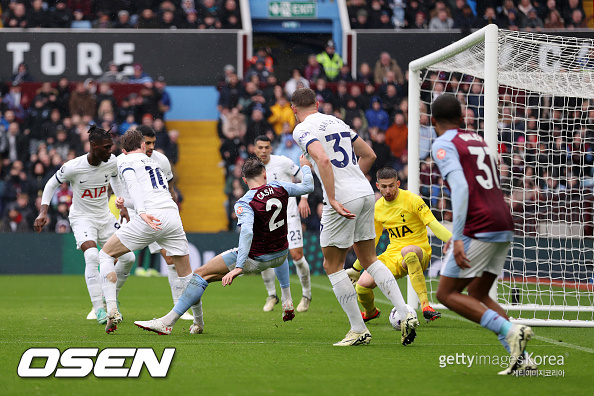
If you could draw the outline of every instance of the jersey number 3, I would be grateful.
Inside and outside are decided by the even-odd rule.
[[[493,188],[493,184],[500,188],[499,180],[498,179],[494,159],[489,153],[487,147],[468,146],[469,154],[476,156],[476,163],[479,170],[484,172],[486,178],[481,175],[476,175],[476,180],[485,190],[489,190]],[[488,159],[488,162],[485,160]]]
[[[339,133],[335,133],[325,136],[327,142],[334,140],[333,148],[335,153],[339,153],[342,155],[342,159],[340,161],[336,159],[332,159],[331,162],[333,165],[339,168],[343,168],[347,166],[349,162],[349,155],[347,152],[340,144],[343,137],[347,138],[350,142],[350,132],[341,132]],[[356,157],[351,145],[352,159],[353,165],[356,165]]]
[[[269,224],[269,229],[271,232],[284,225],[285,223],[285,219],[281,219],[280,221],[277,221],[278,217],[281,212],[282,208],[282,202],[276,198],[272,198],[267,201],[266,206],[266,212],[271,211],[273,207],[277,207],[276,208],[270,219]]]

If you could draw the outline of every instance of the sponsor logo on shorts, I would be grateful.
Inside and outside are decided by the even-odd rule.
[[[23,353],[18,366],[17,373],[21,378],[46,378],[52,376],[59,378],[83,378],[92,373],[95,377],[110,378],[138,377],[144,365],[151,377],[166,377],[176,350],[175,348],[165,348],[160,361],[152,348],[106,348],[99,352],[99,348],[70,348],[62,352],[57,348],[30,348]],[[43,367],[31,367],[35,359],[39,361],[45,360]],[[125,366],[126,358],[132,358],[131,363]]]
[[[446,153],[445,149],[439,149],[437,152],[437,158],[440,160],[444,159],[446,155]]]

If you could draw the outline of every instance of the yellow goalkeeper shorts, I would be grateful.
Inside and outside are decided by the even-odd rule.
[[[403,268],[402,264],[403,262],[403,257],[400,251],[386,251],[377,258],[388,267],[396,279],[402,278],[408,274],[407,269]],[[421,266],[424,272],[426,270],[430,262],[431,256],[431,252],[424,249],[421,249],[423,253],[423,258],[421,261]]]

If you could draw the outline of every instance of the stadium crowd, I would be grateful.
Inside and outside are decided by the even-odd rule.
[[[467,30],[481,28],[493,22],[500,27],[512,30],[539,31],[543,29],[574,29],[587,27],[586,14],[581,0],[487,0],[483,1],[473,0],[347,0],[351,29],[421,29],[436,30],[459,29]]]
[[[311,55],[303,68],[294,68],[290,79],[282,83],[265,64],[274,65],[265,48],[260,48],[242,82],[231,65],[225,68],[225,74],[220,84],[219,110],[221,115],[219,133],[222,143],[220,150],[227,176],[225,191],[228,197],[228,213],[231,230],[236,226],[232,205],[248,188],[241,182],[241,164],[254,153],[253,140],[259,135],[267,135],[273,143],[274,154],[287,156],[297,163],[300,152],[292,137],[295,119],[288,100],[295,88],[310,87],[316,92],[320,112],[334,115],[348,123],[374,150],[378,157],[367,176],[375,188],[375,172],[386,165],[397,170],[403,187],[407,189],[408,167],[408,76],[388,52],[382,53],[373,67],[365,63],[361,64],[355,79],[340,73],[333,79],[328,78],[325,65],[318,62],[319,56]],[[592,177],[594,129],[591,122],[594,111],[587,100],[530,96],[510,91],[501,100],[499,127],[502,184],[506,199],[514,214],[518,227],[526,225],[527,219],[532,218],[531,227],[536,225],[540,201],[551,201],[553,193],[562,202],[573,194],[577,200],[579,190],[591,188]],[[464,109],[464,127],[483,135],[483,84],[481,80],[457,73],[430,72],[426,75],[422,86],[421,131],[421,194],[440,220],[452,220],[449,194],[429,154],[432,140],[436,137],[430,122],[430,102],[444,92],[456,95]],[[318,230],[323,201],[319,183],[316,178],[316,189],[309,199],[312,214],[304,221],[304,227],[313,231]],[[326,51],[333,49],[333,42],[327,42]]]
[[[141,84],[127,85],[133,92],[116,100],[111,83],[91,80],[73,83],[64,77],[55,82],[32,83],[35,79],[26,71],[26,65],[21,64],[10,82],[1,85],[0,113],[0,232],[25,232],[33,230],[33,222],[39,211],[43,189],[46,183],[65,162],[89,151],[88,131],[89,125],[96,124],[107,130],[111,129],[117,142],[120,135],[134,126],[142,124],[151,126],[156,132],[158,149],[162,150],[169,158],[172,164],[176,164],[178,157],[177,139],[180,134],[174,130],[168,131],[163,120],[164,114],[171,107],[171,100],[165,88],[165,79],[159,75],[154,81],[147,79]],[[50,225],[43,231],[70,232],[68,217],[69,208],[72,202],[72,189],[65,182],[54,196],[50,212]],[[22,90],[26,86],[40,86],[30,95]],[[115,155],[120,153],[119,145],[114,145]],[[142,68],[136,65],[135,71]]]
[[[234,0],[138,0],[134,1],[96,0],[54,0],[8,1],[2,0],[1,5],[1,22],[4,27],[19,28],[60,28],[83,29],[120,29],[124,28],[155,29],[241,29],[241,16],[238,1]]]

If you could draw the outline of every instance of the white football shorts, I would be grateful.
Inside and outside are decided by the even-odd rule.
[[[303,235],[301,221],[300,217],[287,217],[287,230],[288,232],[287,237],[289,245],[289,249],[302,248],[303,246]]]
[[[346,249],[353,245],[356,242],[368,240],[375,238],[374,216],[375,198],[373,194],[358,198],[343,204],[343,206],[357,216],[353,219],[348,219],[340,215],[328,204],[324,206],[321,222],[320,241],[321,247],[333,246]]]
[[[189,249],[186,236],[179,213],[177,209],[152,209],[147,212],[161,221],[160,230],[154,230],[139,216],[133,216],[130,222],[122,226],[116,233],[121,242],[125,246],[131,251],[139,250],[155,242],[167,251],[167,256],[181,256],[189,254]]]
[[[89,241],[93,241],[99,246],[103,246],[112,235],[121,227],[120,223],[110,211],[107,215],[101,218],[87,217],[82,217],[78,216],[69,218],[70,225],[73,231],[75,237],[77,249],[80,249],[83,243]]]
[[[456,263],[453,253],[453,248],[452,246],[444,259],[445,263],[441,270],[441,275],[453,278],[470,278],[481,277],[484,272],[488,272],[498,276],[502,273],[511,242],[485,242],[465,236],[463,236],[464,248],[466,255],[469,260],[471,268],[461,269]]]

